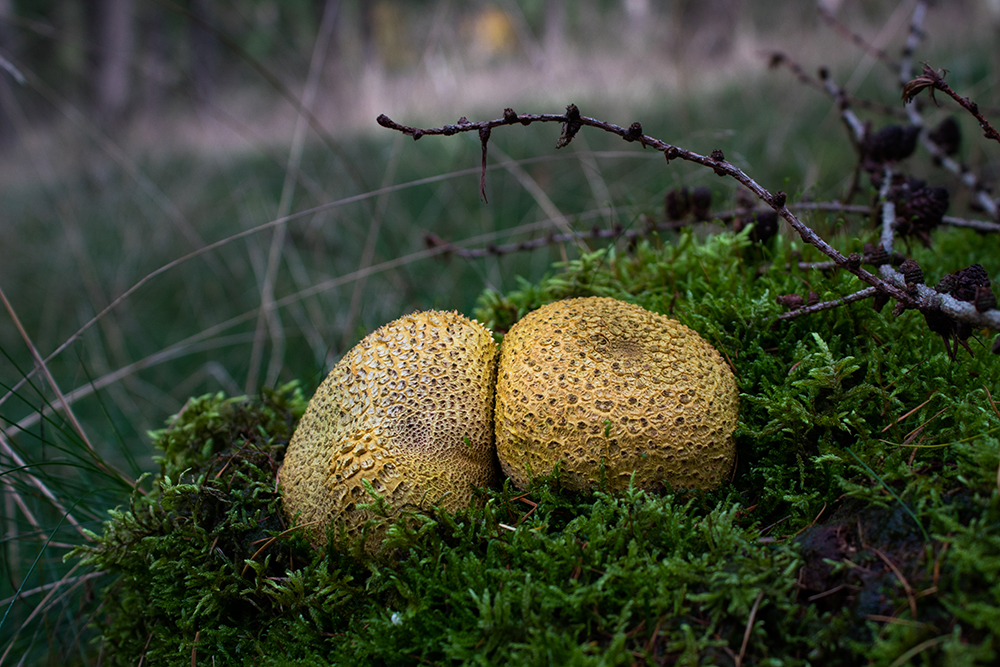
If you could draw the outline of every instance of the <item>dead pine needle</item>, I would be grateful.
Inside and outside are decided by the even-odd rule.
[[[747,623],[740,651],[735,661],[736,667],[741,667],[745,656],[756,615],[760,604],[764,596],[764,592],[760,591],[752,607]]]
[[[892,667],[901,667],[909,662],[913,657],[926,650],[946,642],[952,635],[943,635],[923,642],[901,655],[889,666]]]
[[[903,587],[908,600],[912,619],[916,622],[917,616],[916,598],[913,589],[902,572],[884,552],[868,544],[868,548],[876,554],[890,569]]]
[[[240,575],[244,577],[252,562],[254,562],[259,555],[282,537],[295,531],[303,528],[321,523],[321,520],[314,521],[297,525],[284,531],[279,534],[263,540],[264,544],[247,560]]]

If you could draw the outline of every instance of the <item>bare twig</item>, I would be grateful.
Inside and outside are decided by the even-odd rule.
[[[851,30],[837,19],[830,10],[821,3],[817,3],[817,8],[820,16],[834,31],[860,48],[861,50],[877,59],[891,69],[898,70],[901,65],[892,59],[886,51],[871,44],[864,38]]]
[[[878,290],[876,287],[869,287],[862,290],[835,300],[814,304],[810,306],[804,306],[778,315],[778,319],[785,320],[794,319],[798,317],[835,308],[844,305],[874,297]]]
[[[604,121],[580,115],[576,105],[569,105],[565,114],[516,114],[512,109],[506,109],[502,118],[433,128],[417,128],[399,124],[383,114],[376,120],[381,126],[401,132],[416,139],[429,135],[449,135],[519,123],[526,125],[537,122],[558,122],[564,126],[556,148],[567,146],[582,127],[594,127],[619,136],[626,141],[633,142],[663,152],[667,160],[679,159],[710,167],[718,176],[728,176],[738,181],[789,223],[802,239],[830,258],[837,267],[847,270],[879,292],[896,300],[898,310],[917,309],[923,312],[940,310],[951,318],[978,327],[986,327],[1000,331],[1000,310],[994,308],[980,313],[972,304],[960,301],[949,295],[939,293],[927,286],[908,283],[903,275],[885,263],[880,268],[881,278],[861,268],[861,256],[857,254],[846,257],[795,216],[786,204],[787,197],[784,192],[771,193],[739,168],[727,161],[721,150],[715,150],[709,157],[665,142],[643,133],[641,125],[637,122],[626,128]]]
[[[824,92],[828,92],[825,85],[819,78],[814,77],[807,73],[803,66],[781,51],[766,51],[761,53],[768,58],[768,64],[770,68],[784,67],[793,73],[800,82]],[[875,112],[882,115],[906,118],[906,112],[896,106],[892,106],[848,95],[844,91],[843,96],[853,107]]]
[[[904,85],[911,75],[913,55],[917,47],[924,37],[923,25],[928,7],[928,0],[918,0],[914,7],[907,38],[903,50],[898,70],[900,83]]]
[[[943,148],[931,138],[924,129],[924,122],[916,104],[906,104],[902,113],[913,125],[922,128],[919,137],[920,143],[931,156],[934,163],[943,167],[959,177],[962,183],[971,190],[978,205],[989,214],[994,221],[1000,221],[1000,210],[979,178],[966,166],[952,159]],[[841,112],[841,118],[849,129],[856,146],[861,147],[867,135],[866,127],[851,110],[852,106],[863,106],[861,101],[851,97],[833,82],[829,72],[825,67],[819,70],[820,81],[812,79],[796,64],[783,54],[776,53],[772,55],[772,67],[776,63],[789,67],[801,81],[809,85],[823,90],[838,102]],[[909,82],[914,94],[929,86],[933,89],[934,79],[923,81],[919,78]],[[911,26],[911,38],[919,32],[923,19],[915,8],[914,20]],[[864,107],[886,113],[885,109],[879,109],[869,103],[865,103]],[[907,64],[906,79],[909,79],[909,68]],[[892,115],[900,115],[898,110],[892,111]],[[908,89],[904,86],[904,98]],[[944,79],[935,73],[934,77]]]
[[[867,132],[865,126],[857,117],[851,108],[850,101],[844,90],[838,87],[833,81],[828,70],[824,68],[820,70],[820,76],[826,90],[838,103],[841,113],[841,118],[850,131],[855,144],[860,147],[864,142]]]
[[[847,204],[836,201],[831,202],[801,202],[789,204],[789,208],[795,211],[804,210],[816,210],[860,214],[871,214],[871,206]],[[964,227],[986,232],[1000,233],[1000,223],[989,221],[962,218],[954,216],[942,216],[942,223],[958,227]],[[716,216],[725,219],[721,213]]]
[[[954,226],[970,228],[985,232],[1000,232],[1000,223],[988,221],[961,219],[957,217],[949,216],[944,216],[941,221]]]
[[[980,111],[976,103],[957,94],[945,81],[945,71],[937,72],[926,63],[923,63],[923,70],[921,75],[907,82],[903,87],[902,98],[908,105],[922,90],[929,89],[933,99],[933,90],[939,90],[948,95],[967,111],[976,118],[984,132],[985,138],[1000,142],[1000,134]]]
[[[990,195],[988,189],[968,167],[951,158],[943,148],[930,138],[926,131],[921,131],[919,138],[921,144],[931,156],[934,163],[940,165],[957,176],[964,185],[970,189],[977,204],[990,215],[994,221],[1000,221],[1000,211],[995,200]],[[924,74],[914,79],[904,82],[902,95],[909,120],[912,124],[923,127],[924,122],[915,104],[910,103],[913,97],[928,87],[933,100],[933,90],[945,90],[937,86],[944,85],[955,99],[960,99],[944,81],[943,76],[924,63]],[[995,136],[996,130],[989,126]]]
[[[580,115],[575,106],[571,105],[566,114],[530,114],[518,115],[508,109],[503,118],[460,125],[449,125],[438,128],[416,128],[398,124],[383,114],[378,117],[378,123],[384,127],[402,132],[417,139],[429,135],[442,135],[449,136],[460,132],[477,131],[482,127],[498,127],[518,122],[525,125],[537,122],[558,122],[564,125],[563,133],[557,146],[566,146],[581,126],[594,127],[619,136],[630,142],[639,142],[644,148],[649,147],[662,152],[668,160],[679,159],[696,163],[711,168],[718,175],[734,178],[787,221],[805,241],[814,246],[829,257],[840,267],[848,270],[865,282],[884,290],[896,299],[911,302],[905,291],[885,283],[876,276],[857,266],[850,265],[848,259],[797,218],[786,205],[787,197],[783,192],[771,193],[740,169],[726,160],[722,151],[716,150],[708,157],[668,143],[643,133],[640,123],[634,123],[627,129],[611,123]]]
[[[882,203],[882,220],[880,242],[886,253],[892,253],[894,245],[894,226],[896,217],[895,204],[889,196],[889,192],[891,188],[893,173],[891,168],[887,163],[884,167],[883,178],[883,183],[879,193],[879,199]]]

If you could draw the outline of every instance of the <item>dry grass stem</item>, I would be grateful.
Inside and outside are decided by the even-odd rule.
[[[388,195],[383,194],[377,199],[373,216],[370,222],[359,264],[359,271],[371,266],[374,259],[376,245],[388,204]],[[354,323],[360,309],[366,278],[361,278],[355,284],[353,289],[346,322],[343,328],[343,334],[341,345],[344,350],[348,347],[354,334]],[[388,187],[394,179],[399,164],[401,153],[401,142],[397,140],[393,145],[391,155],[383,175],[382,189]]]
[[[946,642],[953,636],[949,635],[943,635],[924,641],[903,654],[890,664],[889,667],[901,667],[909,663],[912,658],[924,651]]]
[[[89,537],[80,524],[58,499],[52,491],[36,476],[28,471],[29,467],[25,462],[9,444],[4,433],[0,431],[0,452],[12,461],[15,467],[24,468],[28,482],[38,490],[52,505],[83,537],[89,541]],[[19,497],[15,495],[15,502]]]
[[[911,619],[916,620],[918,616],[916,604],[916,599],[913,589],[899,568],[887,555],[877,548],[867,544],[867,548],[874,552],[890,569],[899,581],[903,588],[907,597],[911,614]]]
[[[741,667],[745,656],[757,612],[764,595],[764,591],[760,591],[757,596],[750,612],[743,638],[741,648],[739,653],[736,657],[735,662],[736,667]]]
[[[328,49],[336,22],[339,5],[338,0],[328,0],[325,5],[319,30],[315,41],[304,91],[301,99],[276,217],[285,218],[289,214],[308,127],[308,119],[311,115]],[[284,330],[274,306],[274,284],[283,252],[286,235],[286,227],[283,223],[274,229],[268,255],[268,259],[261,291],[261,303],[253,346],[249,363],[246,385],[246,393],[253,393],[257,388],[257,380],[263,352],[265,323],[271,339],[271,356],[265,380],[267,387],[275,383],[284,358]]]

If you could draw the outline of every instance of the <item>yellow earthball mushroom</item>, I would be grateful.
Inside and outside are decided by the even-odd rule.
[[[592,297],[553,302],[525,316],[510,329],[501,343],[495,417],[497,449],[503,471],[522,489],[532,475],[550,474],[560,461],[563,484],[574,489],[594,488],[604,472],[609,490],[626,489],[634,472],[636,486],[651,490],[662,489],[665,482],[675,488],[711,489],[720,485],[732,469],[736,453],[732,435],[738,419],[738,392],[734,375],[717,350],[693,330],[673,320],[617,299]]]
[[[498,477],[493,436],[493,405],[497,347],[489,330],[455,312],[429,311],[407,315],[372,332],[344,356],[316,391],[291,441],[279,476],[287,516],[301,524],[310,524],[309,533],[316,543],[325,544],[329,523],[342,520],[349,534],[358,533],[370,514],[357,508],[360,503],[373,502],[363,485],[366,480],[392,507],[437,505],[450,511],[469,506],[474,486],[492,486]]]

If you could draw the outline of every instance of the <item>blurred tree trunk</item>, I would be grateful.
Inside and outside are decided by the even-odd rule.
[[[566,0],[551,0],[545,5],[544,34],[543,41],[546,60],[550,65],[564,56],[567,39],[567,5]]]
[[[215,87],[215,77],[217,40],[207,26],[211,25],[211,3],[207,0],[191,0],[190,10],[195,18],[191,23],[190,41],[191,51],[190,71],[193,91],[196,101],[200,104],[206,104],[213,95]]]
[[[679,14],[675,23],[675,49],[679,50],[678,57],[695,60],[721,58],[727,56],[735,43],[737,26],[742,0],[683,0],[679,4]]]
[[[131,75],[130,66],[133,61],[135,0],[83,0],[91,48],[90,64],[91,70],[89,78],[93,87],[94,104],[100,125],[106,130],[113,130],[125,119],[131,95]]]
[[[0,70],[0,146],[5,146],[10,144],[16,136],[13,120],[14,88],[12,84],[12,75],[6,71]],[[10,21],[13,16],[12,0],[0,0],[0,56],[10,60],[14,51],[13,34],[10,28]]]
[[[368,67],[375,65],[378,57],[378,52],[375,40],[374,29],[373,2],[361,2],[360,29],[363,64]]]
[[[141,15],[140,36],[144,51],[140,57],[142,63],[141,92],[143,109],[148,112],[157,112],[166,100],[170,77],[169,72],[170,47],[168,41],[165,10],[156,5],[147,7]]]

